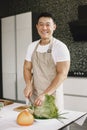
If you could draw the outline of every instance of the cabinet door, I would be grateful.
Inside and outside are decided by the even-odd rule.
[[[17,96],[18,100],[23,100],[21,101],[25,100],[24,94],[23,92],[25,85],[23,74],[23,66],[26,53],[29,42],[30,44],[32,40],[32,22],[31,18],[32,16],[31,12],[26,13],[17,15],[16,16],[16,46],[17,50],[16,48],[17,58]]]
[[[77,78],[71,77],[73,78],[67,78],[64,82],[64,94],[74,95],[83,96],[87,96],[87,79],[85,78]]]
[[[65,97],[64,95],[65,105],[65,109],[68,109],[80,111],[87,111],[87,79],[85,78],[78,78],[70,77],[72,78],[67,78],[69,79],[65,80],[64,85],[64,91]]]
[[[16,64],[15,59],[15,16],[11,16],[11,17],[2,18],[1,22],[2,28],[1,26],[2,32],[2,66],[3,82],[3,97],[5,98],[12,99],[16,99],[16,84],[15,86],[16,82],[16,73],[15,62]]]
[[[65,109],[70,110],[78,111],[82,111],[86,112],[87,110],[87,97],[71,96],[65,95],[64,98],[64,105]]]

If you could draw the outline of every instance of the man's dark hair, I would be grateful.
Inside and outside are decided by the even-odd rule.
[[[37,24],[39,20],[41,17],[48,17],[52,19],[55,24],[55,20],[53,16],[51,16],[53,15],[47,12],[44,12],[40,14],[37,18]]]

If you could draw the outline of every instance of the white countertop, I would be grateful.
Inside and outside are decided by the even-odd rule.
[[[82,112],[74,111],[65,110],[61,113],[63,113],[67,112],[68,113],[62,116],[66,117],[66,119],[61,119],[60,121],[56,119],[52,119],[43,121],[36,121],[32,124],[34,125],[28,126],[21,126],[16,123],[17,115],[20,113],[13,110],[13,109],[18,106],[24,105],[26,104],[14,103],[13,104],[5,106],[0,112],[0,129],[3,130],[48,130],[46,129],[53,130],[58,130],[68,125],[72,124],[72,123],[77,121],[77,123],[82,125],[87,116],[86,112]]]

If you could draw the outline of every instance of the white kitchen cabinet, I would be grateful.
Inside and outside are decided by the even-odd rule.
[[[66,81],[65,79],[64,86],[64,101],[65,109],[73,110],[82,111],[86,111],[87,113],[87,79],[85,78],[76,78],[72,77],[70,78],[68,77]]]
[[[16,15],[16,35],[17,41],[16,39],[17,54],[17,94],[18,100],[26,100],[24,99],[24,95],[23,91],[25,86],[25,84],[23,76],[23,65],[25,56],[29,42],[30,44],[32,40],[32,28],[31,13],[26,13],[22,14]]]
[[[65,104],[65,109],[77,111],[87,112],[87,97],[74,96],[66,95],[64,97],[65,102],[64,100]]]
[[[15,52],[15,16],[11,16],[11,17],[2,18],[1,22],[2,26],[2,71],[3,87],[3,96],[4,98],[8,98],[15,99],[16,97],[15,89],[16,89],[15,83],[16,79],[16,63],[15,59],[16,61]]]
[[[23,75],[23,65],[25,56],[29,42],[30,44],[32,40],[32,13],[30,12],[26,12],[28,13],[25,13],[17,15],[4,18],[3,17],[1,21],[2,27],[2,64],[3,86],[3,98],[18,100],[22,101],[25,100],[23,92],[23,90],[25,86]]]

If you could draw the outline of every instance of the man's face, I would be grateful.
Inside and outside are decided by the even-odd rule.
[[[54,24],[53,20],[51,18],[47,17],[41,17],[38,22],[36,26],[39,36],[40,34],[41,39],[50,39],[48,38],[52,37],[53,33],[56,28],[56,24]]]

